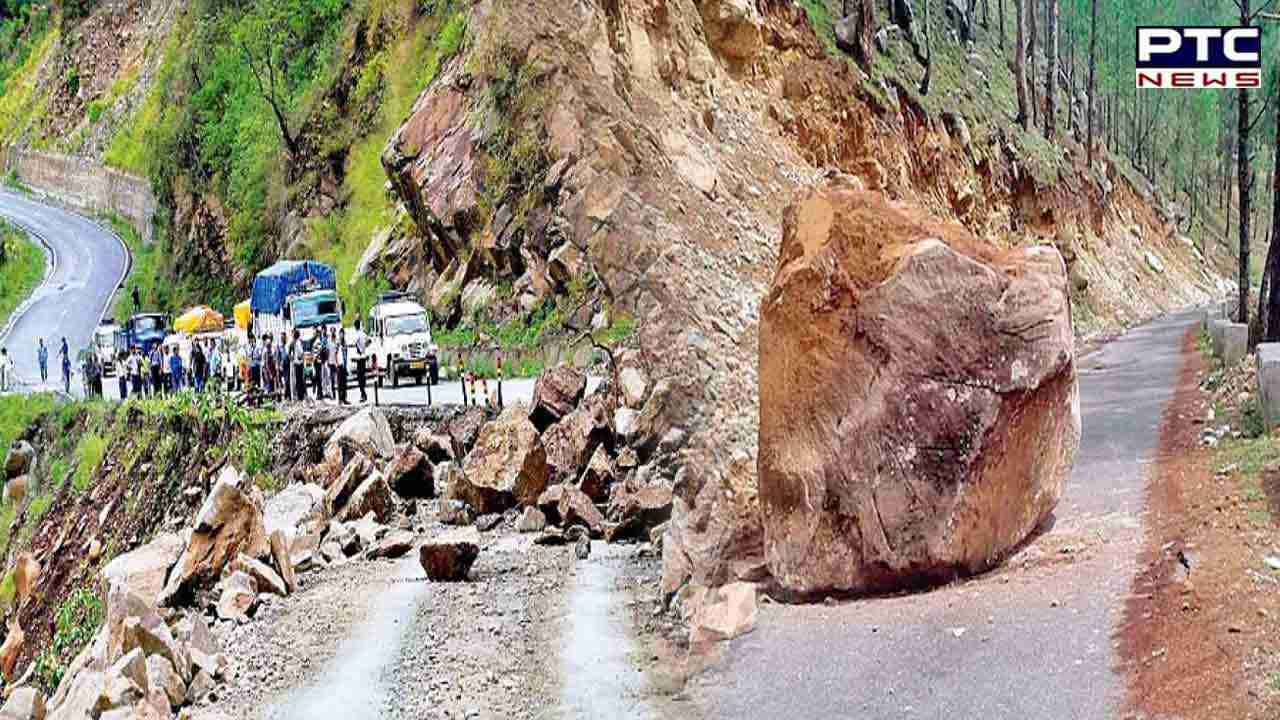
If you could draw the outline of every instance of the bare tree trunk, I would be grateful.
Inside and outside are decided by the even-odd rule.
[[[1026,70],[1025,66],[1026,56],[1026,49],[1024,31],[1026,20],[1026,5],[1029,0],[1014,0],[1016,20],[1016,25],[1014,55],[1014,78],[1018,107],[1018,114],[1016,121],[1024,130],[1028,129],[1030,117],[1027,106]]]
[[[1047,0],[1046,21],[1048,35],[1046,44],[1047,60],[1046,107],[1045,136],[1050,139],[1056,134],[1056,109],[1055,104],[1058,69],[1059,69],[1057,24],[1058,18],[1058,0]]]
[[[1091,0],[1091,21],[1089,57],[1089,70],[1087,96],[1087,166],[1092,169],[1094,156],[1094,136],[1095,130],[1094,117],[1096,60],[1097,24],[1097,0]]]

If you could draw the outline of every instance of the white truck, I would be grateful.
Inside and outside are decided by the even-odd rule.
[[[432,339],[428,317],[424,307],[405,294],[392,292],[384,294],[369,312],[366,330],[370,341],[368,353],[391,386],[396,388],[402,378],[412,377],[419,386],[425,380],[433,385],[439,382],[438,349]]]
[[[106,319],[95,330],[93,337],[93,351],[104,370],[104,375],[109,376],[114,374],[115,358],[121,350],[123,341],[121,330],[112,319]]]

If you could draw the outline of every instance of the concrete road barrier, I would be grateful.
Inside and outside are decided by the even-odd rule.
[[[1280,343],[1262,343],[1257,348],[1257,378],[1260,403],[1268,433],[1280,423]]]
[[[1209,335],[1211,343],[1211,350],[1214,357],[1222,358],[1224,333],[1227,322],[1219,318],[1211,321],[1209,327]]]
[[[1231,367],[1239,363],[1247,354],[1249,334],[1248,326],[1244,324],[1227,322],[1222,324],[1222,350],[1220,356],[1225,366]]]

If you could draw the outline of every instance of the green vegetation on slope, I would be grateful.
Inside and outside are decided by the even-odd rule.
[[[16,226],[0,220],[0,244],[4,245],[3,250],[0,254],[4,259],[0,264],[0,328],[4,327],[11,315],[40,283],[43,278],[45,266],[45,255],[33,239]]]

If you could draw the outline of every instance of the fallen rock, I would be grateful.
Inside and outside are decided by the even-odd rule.
[[[558,512],[561,524],[566,528],[575,525],[579,525],[585,527],[592,537],[601,537],[604,529],[604,516],[587,495],[577,488],[572,486],[564,486],[558,505]]]
[[[614,482],[614,472],[608,455],[602,445],[596,449],[578,481],[578,488],[594,502],[599,503],[608,501],[610,493],[610,489]]]
[[[327,515],[332,517],[338,514],[348,502],[351,496],[374,472],[373,463],[364,454],[355,454],[343,469],[334,483],[327,488],[324,504]]]
[[[39,690],[30,686],[23,686],[13,689],[8,698],[0,709],[0,718],[7,720],[44,720],[46,713],[45,695]]]
[[[22,475],[8,481],[4,486],[3,493],[3,499],[5,503],[13,506],[17,506],[21,505],[26,496],[26,492],[31,480],[29,475]]]
[[[358,540],[358,549],[362,550],[374,548],[381,538],[389,532],[390,528],[378,522],[374,516],[370,513],[350,523],[350,527],[354,532]]]
[[[494,513],[477,517],[473,523],[476,529],[482,532],[488,532],[499,526],[503,521],[503,514]]]
[[[394,510],[394,504],[390,487],[380,472],[374,471],[351,495],[349,500],[343,508],[340,517],[349,521],[372,514],[380,522],[385,523],[389,521]]]
[[[19,624],[16,612],[8,624],[8,630],[4,642],[0,646],[0,671],[6,682],[12,681],[14,669],[23,649],[25,642],[25,634]]]
[[[429,429],[423,429],[414,434],[414,444],[427,458],[432,465],[454,460],[455,456],[452,438],[446,434],[442,434]]]
[[[193,531],[181,558],[170,574],[168,582],[161,596],[162,604],[170,606],[187,602],[196,587],[214,583],[230,561],[241,554],[254,558],[266,557],[269,547],[260,507],[241,488],[242,476],[228,465],[219,476],[197,516]]]
[[[16,601],[19,605],[29,597],[36,588],[42,569],[40,565],[29,552],[20,553],[16,560],[13,575]]]
[[[384,413],[377,408],[366,407],[350,417],[341,424],[330,438],[328,445],[337,445],[346,450],[353,450],[372,457],[391,458],[395,451],[395,441],[390,425]]]
[[[468,504],[460,500],[441,500],[438,517],[441,522],[447,525],[463,526],[470,525],[475,521],[475,513]]]
[[[517,531],[523,533],[538,532],[542,530],[546,527],[546,518],[543,512],[535,507],[530,506],[525,508],[519,518],[516,525]]]
[[[614,486],[619,489],[611,500],[609,507],[609,519],[618,524],[610,528],[606,539],[611,542],[630,539],[647,540],[651,530],[665,523],[670,519],[673,508],[673,495],[671,490],[662,486],[646,486],[634,491],[627,491],[624,486]]]
[[[428,541],[419,548],[419,558],[428,578],[434,581],[458,581],[465,580],[472,565],[478,556],[480,548],[478,531],[473,528],[459,528],[442,534]]]
[[[244,555],[239,555],[230,566],[231,573],[244,572],[255,580],[254,586],[257,591],[263,593],[272,593],[282,597],[287,595],[289,591],[283,579],[272,569],[267,564]]]
[[[294,593],[297,588],[297,579],[294,566],[283,530],[278,529],[270,535],[269,541],[272,560],[279,575],[285,586],[287,593]]]
[[[30,473],[35,465],[36,454],[32,445],[25,441],[20,440],[12,443],[8,450],[5,461],[5,480],[7,481]]]
[[[127,617],[121,625],[123,640],[121,651],[127,653],[140,648],[145,656],[155,655],[166,658],[184,680],[191,676],[191,659],[186,649],[179,643],[166,623],[150,607],[141,615]]]
[[[534,539],[534,544],[549,546],[564,545],[568,540],[563,531],[555,527],[546,527],[538,537]]]
[[[320,545],[320,553],[324,560],[329,563],[334,563],[345,559],[346,557],[340,544],[333,541],[326,541]]]
[[[215,688],[216,684],[213,677],[203,669],[196,673],[188,687],[187,694],[187,698],[190,702],[195,703],[203,701]]]
[[[777,272],[762,306],[759,344],[760,432],[758,457],[760,513],[771,574],[783,589],[798,598],[828,594],[886,592],[988,570],[1031,533],[1056,506],[1079,444],[1080,420],[1064,262],[1052,247],[1020,248],[1000,253],[955,224],[940,224],[866,191],[830,189],[812,191],[787,210]]]
[[[704,641],[722,641],[732,639],[751,631],[755,627],[758,609],[755,584],[736,582],[714,589],[704,589],[693,611],[691,639],[695,642]]]
[[[602,395],[593,395],[562,419],[543,432],[541,439],[546,451],[547,463],[550,470],[549,482],[554,483],[576,480],[589,461],[593,454],[606,444],[612,445],[612,434],[609,424],[609,414]]]
[[[538,433],[542,432],[575,409],[583,397],[586,387],[586,379],[585,375],[569,365],[562,364],[544,371],[536,380],[528,416]]]
[[[451,499],[463,500],[480,514],[501,512],[510,507],[533,504],[548,484],[549,471],[546,460],[546,451],[534,426],[526,416],[527,412],[522,405],[511,405],[495,420],[484,426],[475,447],[467,458],[463,472],[455,478],[449,490]]]
[[[561,525],[562,518],[560,511],[560,502],[564,495],[565,485],[557,484],[549,487],[538,496],[535,505],[543,514],[547,523],[551,525]]]
[[[258,599],[256,581],[247,572],[237,571],[228,576],[222,583],[222,589],[216,607],[216,615],[221,619],[244,623],[248,621],[251,615],[256,608]]]
[[[763,33],[764,21],[754,2],[750,0],[704,0],[697,4],[709,45],[724,55],[738,61],[750,60],[763,46]]]
[[[265,532],[269,536],[279,530],[285,532],[290,539],[295,536],[308,524],[318,520],[323,520],[325,512],[325,489],[313,483],[294,483],[283,488],[264,503],[263,518]]]
[[[575,555],[580,560],[584,560],[589,558],[591,550],[591,541],[589,537],[585,535],[580,535],[575,542]]]
[[[624,367],[618,372],[619,386],[625,406],[630,408],[637,409],[643,406],[648,386],[648,382],[643,372],[632,364]]]
[[[416,538],[412,532],[404,530],[396,530],[389,533],[369,550],[368,555],[370,559],[386,558],[391,559],[402,557],[412,550]]]
[[[160,533],[151,542],[115,557],[99,571],[99,579],[104,597],[112,584],[119,582],[148,602],[158,603],[165,584],[166,576],[183,552],[186,541],[179,533]]]
[[[453,448],[453,460],[458,461],[470,453],[478,440],[481,429],[488,421],[488,415],[484,409],[476,406],[470,406],[461,414],[450,420],[446,426],[447,432],[451,440]],[[439,486],[439,474],[436,474],[437,484]]]
[[[407,444],[397,450],[395,458],[387,465],[385,477],[391,489],[402,498],[430,498],[435,496],[433,467],[426,454],[413,445]]]
[[[152,655],[145,660],[147,687],[162,689],[169,705],[175,707],[181,706],[186,698],[186,685],[168,660],[160,655]]]
[[[213,637],[202,615],[189,613],[175,625],[175,637],[184,646],[191,661],[192,672],[196,674],[202,671],[215,678],[222,676],[227,664],[226,657]]]

